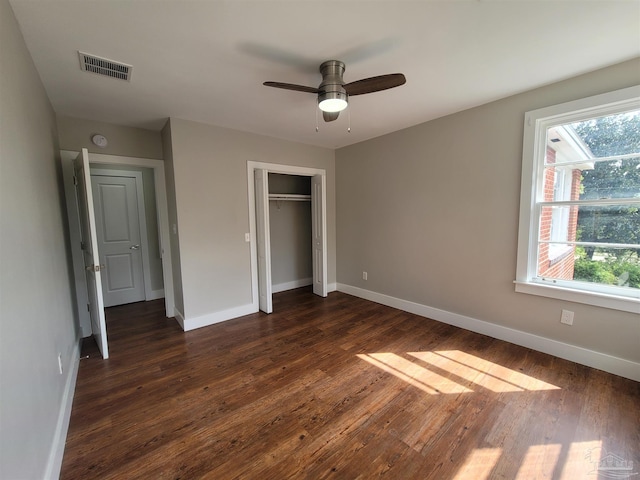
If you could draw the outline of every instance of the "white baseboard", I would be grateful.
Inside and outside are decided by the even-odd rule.
[[[312,285],[313,280],[310,276],[309,278],[300,279],[288,282],[277,284],[272,285],[272,293],[276,293],[306,286]]]
[[[146,298],[145,300],[148,301],[159,299],[165,297],[164,290],[165,289],[160,289],[156,290],[151,290],[149,294]]]
[[[63,393],[55,431],[46,467],[44,478],[48,480],[51,479],[58,479],[60,474],[70,419],[76,383],[80,358],[80,340],[78,340],[71,354],[69,364],[66,366],[67,376]]]
[[[179,320],[177,314],[176,316],[184,331],[188,331],[204,327],[235,318],[257,312],[258,310],[257,306],[253,304],[247,304],[241,306],[192,318],[184,318],[181,316]]]
[[[272,293],[276,293],[306,286],[312,285],[314,279],[310,278],[307,278],[299,280],[279,284],[275,285],[272,285]],[[327,283],[327,291],[332,292],[337,291],[337,283]]]
[[[425,317],[525,347],[630,379],[640,382],[640,363],[635,362],[543,337],[537,335],[431,307],[352,286],[338,283],[337,287],[338,291]]]

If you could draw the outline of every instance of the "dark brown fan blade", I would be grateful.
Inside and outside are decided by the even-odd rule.
[[[325,122],[330,122],[336,120],[338,117],[340,112],[327,112],[323,111],[323,118]]]
[[[267,81],[262,84],[266,86],[284,89],[309,93],[318,93],[318,89],[313,87],[309,87],[300,85],[285,83]]]
[[[406,79],[404,75],[400,73],[396,73],[367,78],[346,84],[345,83],[344,87],[349,96],[371,93],[388,89],[400,86],[406,83]]]

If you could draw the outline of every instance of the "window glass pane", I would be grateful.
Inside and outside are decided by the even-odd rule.
[[[640,249],[608,248],[589,248],[578,246],[573,247],[555,244],[539,244],[538,276],[546,279],[563,280],[573,280],[611,286],[620,286],[634,288],[640,288]],[[550,259],[548,252],[555,249],[562,254]]]
[[[573,279],[577,280],[608,285],[621,286],[636,288],[640,288],[640,249],[623,249],[603,248],[587,249],[576,246],[576,255]]]
[[[542,208],[540,219],[539,238],[540,241],[560,242],[571,242],[576,240],[578,220],[578,206],[567,206],[557,207],[546,206]]]
[[[579,195],[580,200],[586,200],[620,198],[640,198],[640,156],[637,157],[619,160],[595,162],[591,168],[582,170],[581,173]]]
[[[640,245],[640,205],[625,204],[597,206],[543,206],[541,210],[539,230],[539,240],[550,242],[589,242],[627,244]]]
[[[640,205],[623,204],[608,206],[580,206],[578,210],[576,236],[576,241],[587,242],[616,243],[623,244],[640,244]]]
[[[588,148],[594,157],[603,157],[636,153],[640,153],[640,110],[595,118],[567,125]]]
[[[582,172],[580,169],[564,168],[553,166],[547,166],[544,170],[544,196],[543,201],[558,201],[579,200],[581,191]]]
[[[539,244],[538,257],[538,268],[537,275],[544,278],[557,279],[572,280],[574,276],[575,256],[576,246],[561,244]]]

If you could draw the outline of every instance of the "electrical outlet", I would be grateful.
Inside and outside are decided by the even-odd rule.
[[[63,367],[62,362],[61,353],[58,353],[58,361],[59,373],[62,374],[63,374]]]
[[[365,280],[369,279],[368,278],[368,275],[366,271],[363,271],[362,275],[362,279]]]
[[[563,308],[561,315],[560,322],[567,325],[573,325],[574,317],[574,313],[573,311],[565,310]]]

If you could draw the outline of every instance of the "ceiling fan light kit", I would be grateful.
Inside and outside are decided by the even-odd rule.
[[[343,79],[346,64],[337,60],[330,60],[322,63],[319,69],[323,78],[318,88],[309,87],[300,85],[277,82],[264,82],[265,86],[317,94],[318,107],[323,113],[323,118],[326,123],[337,119],[340,112],[347,108],[349,96],[371,93],[399,86],[407,82],[403,74],[399,73],[371,77],[346,84]]]
[[[348,97],[346,93],[334,92],[326,92],[328,93],[318,94],[318,105],[320,109],[324,112],[330,112],[330,113],[342,111],[347,108],[348,104]]]

